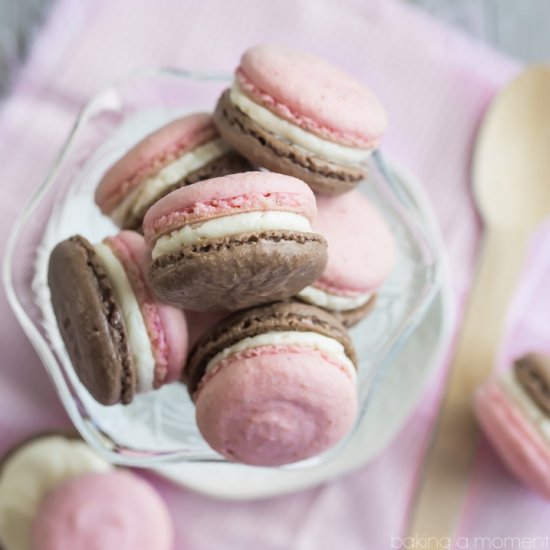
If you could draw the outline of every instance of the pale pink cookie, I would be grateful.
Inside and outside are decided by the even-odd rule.
[[[505,464],[514,475],[533,490],[550,499],[550,362],[547,357],[536,354],[530,354],[516,362],[513,370],[496,379],[488,380],[476,393],[474,405],[476,416],[484,432]]]
[[[196,405],[197,424],[202,435],[212,448],[230,460],[258,466],[276,466],[299,461],[318,455],[339,443],[351,431],[357,412],[356,373],[354,350],[343,326],[332,316],[320,309],[296,302],[285,302],[256,308],[242,312],[222,321],[201,339],[191,352],[188,363],[188,389]]]
[[[170,193],[151,208],[144,218],[145,237],[152,251],[151,280],[157,293],[162,299],[186,309],[199,311],[220,310],[233,310],[291,297],[320,276],[326,264],[326,241],[310,227],[316,212],[315,196],[305,183],[292,177],[266,172],[247,172],[199,182]]]
[[[387,116],[381,104],[368,88],[338,68],[323,60],[281,45],[260,45],[246,51],[236,72],[235,81],[231,89],[224,92],[217,105],[214,118],[223,138],[252,162],[268,169],[301,178],[319,193],[338,194],[349,190],[366,176],[365,160],[378,145],[387,125]]]
[[[172,520],[165,504],[157,492],[147,482],[133,474],[120,470],[114,470],[108,473],[92,473],[73,478],[54,488],[44,499],[38,509],[32,525],[32,550],[172,550],[174,541]]]
[[[325,196],[317,196],[318,214],[313,225],[314,229],[326,238],[328,245],[328,261],[323,275],[315,282],[301,291],[297,296],[302,300],[325,309],[338,317],[349,328],[365,317],[375,304],[376,294],[393,270],[396,259],[396,244],[390,229],[381,214],[365,195],[356,190],[349,193],[335,197]]]
[[[209,113],[196,113],[175,120],[165,125],[143,139],[122,157],[105,173],[96,190],[95,199],[104,214],[108,215],[121,227],[131,229],[140,229],[143,217],[148,208],[163,196],[175,189],[200,180],[237,172],[249,170],[251,165],[233,150],[221,139]]]

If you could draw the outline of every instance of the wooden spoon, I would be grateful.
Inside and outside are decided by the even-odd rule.
[[[479,133],[473,166],[474,195],[485,226],[476,279],[470,297],[436,432],[424,468],[424,473],[408,530],[409,536],[433,536],[423,548],[440,548],[438,537],[451,537],[456,530],[479,434],[472,413],[471,402],[475,388],[490,374],[500,343],[508,305],[518,279],[528,241],[537,226],[550,212],[550,66],[534,66],[526,70],[499,95],[489,109]]]

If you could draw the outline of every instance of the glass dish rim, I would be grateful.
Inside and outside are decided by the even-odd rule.
[[[186,456],[184,451],[158,451],[152,456],[139,455],[134,458],[118,453],[115,448],[109,449],[101,442],[101,430],[94,431],[83,419],[62,372],[63,368],[59,363],[51,346],[19,298],[12,276],[17,245],[34,213],[46,195],[51,191],[69,156],[78,135],[105,94],[136,79],[167,77],[197,81],[229,82],[231,77],[229,73],[193,71],[168,67],[135,70],[112,81],[92,96],[81,109],[59,152],[41,182],[18,215],[10,231],[3,259],[2,278],[8,301],[19,323],[39,357],[55,388],[57,395],[71,420],[86,441],[111,463],[133,466],[150,467],[172,462],[214,462],[225,461],[224,457],[196,458]],[[432,261],[430,265],[432,272],[431,284],[424,288],[424,295],[418,298],[418,306],[402,320],[403,328],[385,343],[384,348],[392,353],[380,353],[384,360],[377,366],[375,378],[384,370],[384,366],[408,338],[432,302],[441,284],[441,257],[437,245],[431,239],[420,220],[410,214],[417,213],[408,192],[396,175],[391,162],[387,162],[381,152],[376,152],[373,156],[381,174],[391,189],[384,190],[387,194],[391,192],[392,205],[403,210],[400,214],[407,219],[407,225],[415,227],[417,244],[425,246],[430,252]],[[298,463],[288,468],[307,467],[305,463]],[[328,461],[331,454],[339,449],[339,444],[335,449],[326,453]],[[362,407],[364,415],[368,407],[368,403]]]

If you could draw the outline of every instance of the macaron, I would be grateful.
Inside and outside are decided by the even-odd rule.
[[[48,434],[35,437],[21,443],[6,456],[0,465],[0,544],[3,550],[29,550],[31,546],[31,538],[32,524],[40,504],[48,493],[64,481],[89,473],[105,475],[114,468],[98,455],[83,441],[69,437]],[[71,548],[93,548],[84,546],[74,546]]]
[[[158,300],[149,285],[147,277],[150,260],[149,250],[142,235],[131,231],[124,231],[113,237],[108,237],[101,243],[93,245],[81,236],[74,236],[58,244],[50,256],[48,278],[52,303],[62,337],[76,373],[91,395],[101,404],[130,403],[137,393],[144,393],[179,379],[185,362],[188,339],[186,321],[183,312]]]
[[[172,521],[166,505],[156,491],[147,482],[133,474],[120,470],[114,470],[108,473],[91,473],[68,480],[52,489],[41,502],[32,523],[32,543],[31,550],[74,550],[78,549],[97,550],[172,550],[174,539]]]
[[[362,84],[338,68],[319,58],[281,45],[259,45],[245,52],[236,71],[233,85],[221,95],[213,117],[223,138],[253,163],[270,170],[294,176],[308,183],[317,193],[338,194],[347,192],[367,176],[365,162],[378,145],[387,125],[387,117],[384,109],[372,92]]]
[[[196,406],[196,421],[202,436],[213,449],[231,461],[260,466],[279,466],[313,457],[331,448],[343,439],[352,429],[357,412],[356,371],[355,351],[343,325],[324,310],[296,302],[280,302],[239,312],[224,320],[202,337],[190,353],[187,371],[187,388]]]
[[[148,208],[163,196],[175,189],[200,180],[251,169],[249,163],[221,139],[209,113],[197,113],[179,118],[163,126],[139,142],[123,156],[105,173],[96,190],[95,197],[96,203],[104,214],[110,216],[119,227],[129,229],[140,229],[144,215]]]
[[[186,309],[199,311],[218,310],[234,310],[291,297],[322,275],[327,260],[325,239],[312,230],[311,223],[316,214],[315,196],[305,183],[293,177],[267,172],[246,172],[198,182],[174,191],[153,205],[144,218],[144,235],[152,251],[150,278],[159,298]]]
[[[476,416],[483,431],[509,470],[523,483],[546,498],[550,500],[550,358],[544,355],[531,353],[517,360],[511,370],[499,377],[491,378],[478,389],[475,396],[474,405]]]
[[[358,189],[339,196],[317,196],[318,214],[313,224],[314,230],[324,236],[328,244],[328,262],[325,270],[319,279],[298,293],[299,299],[325,309],[340,319],[346,327],[351,327],[365,317],[374,306],[378,291],[391,273],[396,263],[396,244],[390,228],[377,208]]]

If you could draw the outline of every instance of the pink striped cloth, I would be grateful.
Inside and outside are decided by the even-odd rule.
[[[190,2],[134,0],[61,0],[55,7],[12,91],[0,110],[0,162],[4,197],[0,204],[0,229],[3,236],[49,167],[80,107],[95,91],[109,81],[137,67],[167,65],[196,69],[231,71],[244,48],[259,42],[277,41],[303,48],[332,60],[371,85],[387,105],[392,125],[383,146],[421,178],[434,202],[450,257],[456,298],[461,309],[471,280],[480,228],[469,192],[469,165],[472,145],[480,119],[494,93],[517,72],[519,66],[394,0],[283,0],[276,2],[255,0]],[[396,441],[379,458],[356,473],[313,490],[254,503],[231,503],[216,501],[153,479],[169,504],[175,519],[178,549],[301,550],[398,548],[441,392],[442,365],[413,417]],[[0,334],[3,357],[0,390],[0,453],[27,435],[41,430],[63,427],[68,423],[42,367],[8,308],[4,294],[0,295],[3,318]],[[481,443],[458,535],[474,544],[474,537],[545,537],[549,530],[550,505],[522,487],[505,472],[487,444]],[[511,356],[532,346],[550,348],[550,288],[546,281],[550,273],[550,224],[537,235],[510,317],[508,344],[502,354],[501,366],[505,366]]]

